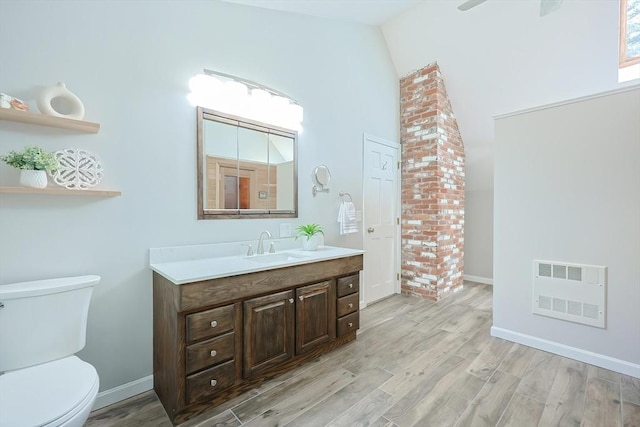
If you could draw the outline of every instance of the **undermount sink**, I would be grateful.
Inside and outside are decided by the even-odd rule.
[[[260,264],[269,264],[273,263],[291,261],[295,261],[310,257],[306,255],[293,252],[281,252],[279,253],[271,253],[262,255],[258,255],[245,257],[246,260]]]

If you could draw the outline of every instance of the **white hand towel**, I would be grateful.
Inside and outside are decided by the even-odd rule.
[[[357,222],[356,211],[354,203],[349,201],[342,201],[340,205],[337,221],[339,222],[339,229],[341,235],[349,234],[358,232],[358,226]]]

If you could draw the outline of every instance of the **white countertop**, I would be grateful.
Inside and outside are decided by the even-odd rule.
[[[187,283],[256,272],[347,257],[365,253],[361,250],[328,246],[319,247],[317,251],[305,251],[298,249],[290,249],[278,251],[274,254],[255,255],[250,257],[240,255],[226,256],[193,256],[193,247],[180,247],[151,249],[150,258],[150,268],[175,284],[179,285]],[[203,247],[208,245],[199,245],[198,252],[204,255]],[[274,255],[283,259],[270,261]]]

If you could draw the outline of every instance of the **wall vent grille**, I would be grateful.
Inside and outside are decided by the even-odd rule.
[[[606,266],[583,265],[553,261],[533,260],[533,313],[602,328],[605,328],[606,310]]]

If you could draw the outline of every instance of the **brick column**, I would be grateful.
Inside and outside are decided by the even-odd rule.
[[[465,164],[464,147],[437,62],[400,79],[401,89],[402,194],[402,293],[438,301],[461,288],[463,283],[464,223],[464,171]]]

